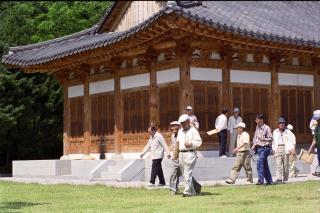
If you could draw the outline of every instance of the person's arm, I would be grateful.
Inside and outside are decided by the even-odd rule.
[[[254,150],[256,146],[256,142],[257,132],[255,131],[253,139],[253,144],[251,148],[253,150]]]
[[[149,139],[147,144],[144,148],[141,154],[140,153],[140,158],[142,158],[146,153],[147,152],[148,152],[151,146],[150,140],[151,141],[150,139]]]
[[[273,135],[272,146],[272,150],[273,154],[276,150],[275,151],[276,147],[276,141],[275,143],[276,133],[277,135],[276,131],[273,131]]]
[[[311,145],[308,151],[310,154],[312,150],[316,143],[316,141],[314,137]]]
[[[227,126],[229,127],[227,128],[231,135],[233,133],[232,122],[232,121],[231,117],[229,117]]]
[[[165,141],[164,137],[160,134],[159,137],[159,141],[162,146],[163,146],[164,150],[166,153],[168,158],[170,158],[171,154],[170,156],[170,151]]]

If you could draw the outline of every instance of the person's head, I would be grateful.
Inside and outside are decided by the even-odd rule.
[[[285,119],[282,117],[280,117],[278,121],[278,127],[280,131],[284,131],[284,130],[286,127]]]
[[[193,114],[193,108],[190,106],[188,106],[184,109],[186,110],[186,114],[190,115],[189,116]]]
[[[287,125],[287,129],[289,129],[291,131],[293,131],[293,125],[289,124]]]
[[[263,125],[264,123],[264,119],[265,119],[263,114],[260,113],[256,115],[255,121],[257,125]]]
[[[156,126],[152,124],[151,124],[149,128],[148,129],[149,134],[152,136],[154,136],[157,130]]]
[[[236,126],[237,128],[237,130],[238,134],[242,134],[245,130],[246,128],[246,124],[242,122],[241,122]]]
[[[235,117],[239,116],[240,111],[239,108],[234,108],[234,111],[233,109],[234,116],[237,116]]]
[[[227,108],[223,108],[221,112],[222,114],[226,115],[228,113],[228,109]]]
[[[180,123],[178,121],[174,121],[170,123],[170,129],[173,133],[177,133],[180,127]]]
[[[180,116],[178,121],[181,125],[181,126],[184,130],[188,130],[190,127],[190,120],[189,115],[185,114],[184,114]]]

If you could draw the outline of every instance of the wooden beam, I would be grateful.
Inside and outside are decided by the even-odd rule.
[[[81,79],[83,80],[84,88],[83,107],[84,115],[84,143],[82,149],[82,153],[86,154],[90,154],[91,138],[91,129],[92,131],[91,122],[91,98],[89,92],[89,81],[87,76],[85,79]]]
[[[221,108],[227,108],[230,112],[232,109],[231,93],[230,80],[230,71],[231,67],[232,59],[231,59],[233,52],[232,48],[230,46],[226,46],[223,48],[223,52],[221,54],[223,60],[222,73],[222,92],[219,94],[223,97],[220,97],[222,101],[222,105]]]
[[[271,128],[273,129],[277,128],[277,122],[280,115],[280,93],[278,80],[278,76],[281,56],[279,54],[275,53],[270,56],[270,60],[271,64],[270,63],[271,73],[271,83],[269,99],[269,123]]]
[[[187,37],[183,39],[177,41],[177,47],[176,51],[177,61],[180,71],[180,89],[179,106],[180,112],[181,114],[185,112],[185,108],[189,105],[194,106],[194,95],[193,86],[191,82],[190,75],[190,69],[192,50],[190,45],[190,41]]]
[[[63,110],[63,154],[64,156],[69,154],[70,153],[69,149],[70,145],[69,138],[71,132],[70,113],[70,104],[68,96],[68,84],[65,83],[63,86],[64,103],[63,108],[64,112]]]
[[[121,90],[120,83],[120,77],[119,72],[117,72],[121,65],[121,60],[115,57],[112,61],[114,62],[112,68],[114,76],[114,154],[113,158],[116,159],[122,158],[121,151],[121,147],[123,135],[123,106]]]

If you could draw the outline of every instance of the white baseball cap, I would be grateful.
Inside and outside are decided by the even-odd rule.
[[[293,130],[293,126],[290,124],[288,124],[287,127],[287,129],[292,130]]]
[[[190,106],[188,106],[184,109],[187,110],[192,110],[194,109]]]
[[[184,114],[183,114],[179,117],[178,122],[180,123],[184,122],[190,119],[189,116],[190,115]]]
[[[317,110],[313,112],[313,118],[314,120],[318,120],[320,117],[320,110]]]
[[[172,125],[179,125],[181,124],[177,121],[173,121],[170,123],[170,127]]]
[[[237,127],[246,128],[246,124],[242,122],[241,122],[235,127],[239,128]]]

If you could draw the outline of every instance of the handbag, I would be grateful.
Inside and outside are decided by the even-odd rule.
[[[312,165],[315,154],[311,153],[310,153],[307,151],[303,149],[302,148],[299,156],[298,159],[304,161],[306,164],[311,165]]]

